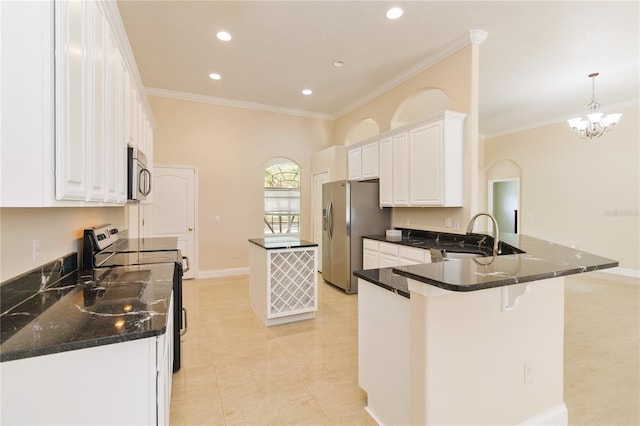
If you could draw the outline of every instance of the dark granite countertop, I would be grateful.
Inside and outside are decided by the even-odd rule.
[[[293,237],[268,237],[262,238],[249,239],[249,242],[268,250],[273,249],[289,249],[293,248],[316,247],[318,246],[318,244]]]
[[[172,293],[174,264],[155,264],[149,265],[108,268],[91,271],[74,271],[39,289],[30,297],[0,314],[0,361],[7,361],[157,336],[165,334]],[[13,292],[17,286],[10,282],[1,286],[3,296]]]
[[[354,271],[354,275],[359,278],[363,279],[386,289],[404,297],[409,298],[410,296],[408,285],[407,278],[403,276],[394,273],[393,268],[389,267],[390,268],[370,269],[368,270]]]
[[[403,237],[367,236],[366,238],[427,249],[432,248],[454,252],[465,252],[484,253],[488,256],[474,259],[452,260],[424,264],[400,266],[392,268],[392,273],[451,291],[473,291],[522,283],[610,268],[618,266],[616,261],[529,236],[518,234],[508,234],[500,235],[502,253],[513,253],[499,255],[492,260],[490,254],[494,238],[481,234],[464,235],[460,234],[450,234],[425,231],[403,230]],[[379,276],[379,285],[386,288],[394,286],[398,279],[385,273]],[[358,271],[355,275],[375,283],[369,271]]]

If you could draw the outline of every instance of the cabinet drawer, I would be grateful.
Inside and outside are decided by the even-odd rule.
[[[378,247],[379,245],[378,241],[364,238],[366,239],[363,239],[363,249],[366,250],[373,250],[378,251]]]
[[[382,243],[379,243],[379,251],[381,254],[385,254],[393,256],[398,256],[398,250],[399,246],[395,244],[385,243],[380,242]]]
[[[425,263],[425,259],[426,251],[422,249],[407,247],[399,247],[399,264],[412,264]]]

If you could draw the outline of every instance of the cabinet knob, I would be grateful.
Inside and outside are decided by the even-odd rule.
[[[191,232],[193,231],[193,227],[188,227],[188,231]]]

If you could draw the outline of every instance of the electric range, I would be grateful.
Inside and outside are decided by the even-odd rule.
[[[165,264],[170,263],[174,265],[173,289],[174,313],[174,359],[173,372],[179,371],[181,362],[181,345],[180,338],[188,332],[187,311],[182,302],[182,283],[183,272],[189,269],[189,259],[183,256],[177,246],[177,238],[173,237],[143,238],[120,238],[121,234],[117,228],[108,224],[84,230],[82,257],[82,270],[99,270],[122,266]],[[187,265],[182,267],[184,261]]]

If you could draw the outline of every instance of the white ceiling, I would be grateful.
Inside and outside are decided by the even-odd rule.
[[[421,1],[399,2],[354,1],[117,1],[144,86],[152,93],[160,90],[209,97],[214,101],[325,118],[337,118],[391,87],[413,71],[418,71],[469,36],[469,30],[480,29],[489,33],[480,50],[480,133],[489,136],[557,121],[584,113],[591,96],[590,72],[601,72],[596,81],[596,100],[602,104],[604,111],[636,104],[640,98],[640,2],[586,1]],[[387,20],[384,13],[392,5],[401,5],[405,14],[395,22]],[[220,30],[231,32],[233,39],[226,43],[216,40],[215,33]],[[343,59],[347,65],[338,69],[331,65],[335,59]],[[207,77],[212,71],[223,75],[218,82]],[[313,96],[302,96],[302,88],[313,88]]]

